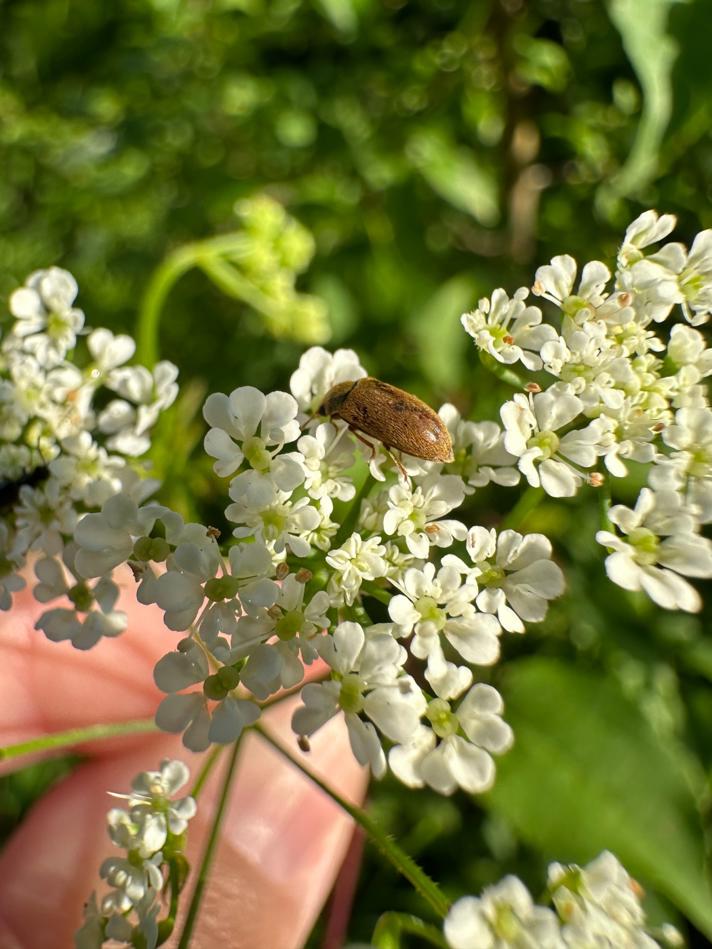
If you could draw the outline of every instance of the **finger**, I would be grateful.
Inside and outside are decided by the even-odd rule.
[[[158,659],[175,648],[183,634],[168,630],[164,624],[162,611],[155,605],[144,606],[135,600],[136,583],[130,570],[126,567],[116,571],[115,579],[120,589],[118,607],[127,613],[128,629],[118,638],[105,638],[88,651],[77,650],[69,642],[53,643],[33,626],[45,608],[32,597],[29,587],[17,594],[11,613],[0,613],[0,693],[3,697],[0,721],[0,747],[68,729],[101,723],[113,723],[152,718],[164,695],[154,683],[153,669]],[[132,747],[139,738],[130,737],[91,742],[80,748],[88,755],[117,754],[123,747]],[[30,759],[25,757],[0,764],[0,773],[28,764]],[[315,663],[305,670],[305,678],[320,675],[323,665]]]
[[[329,798],[254,734],[244,742],[215,860],[193,942],[202,949],[265,949],[296,949],[303,944],[332,885],[351,834],[352,822]],[[86,763],[40,801],[0,855],[0,944],[5,949],[45,949],[50,930],[54,947],[72,946],[72,935],[80,923],[81,906],[93,889],[100,889],[97,870],[103,858],[117,852],[106,835],[105,815],[112,803],[105,790],[125,790],[136,771],[156,767],[163,755],[186,757],[195,777],[200,756],[187,756],[171,736],[153,735],[119,755]],[[333,720],[313,738],[309,765],[344,796],[361,799],[367,778],[350,753],[343,723]],[[198,815],[190,824],[188,851],[190,862],[195,869],[210,823],[221,774],[215,773],[200,796]],[[268,718],[285,741],[290,741],[289,721],[295,700],[288,700],[268,712]],[[176,946],[177,935],[166,945]]]

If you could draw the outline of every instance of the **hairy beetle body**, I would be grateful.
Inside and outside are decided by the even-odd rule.
[[[370,376],[359,380],[339,383],[328,391],[317,413],[343,420],[355,434],[359,432],[381,442],[388,449],[395,449],[425,460],[443,462],[453,461],[452,443],[447,428],[434,410],[415,396]]]

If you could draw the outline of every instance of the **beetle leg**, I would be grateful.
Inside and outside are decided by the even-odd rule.
[[[371,449],[371,454],[369,462],[374,459],[376,452],[376,445],[367,439],[355,428],[350,425],[348,427],[358,440]],[[400,461],[395,456],[389,447],[383,444],[383,448],[394,464],[398,469],[404,480],[408,482],[408,474]]]
[[[375,444],[364,437],[357,429],[350,425],[348,425],[349,430],[353,433],[355,437],[365,445],[371,449],[371,455],[369,461],[373,460],[375,456],[376,452],[376,448]]]
[[[390,448],[384,445],[385,450],[391,459],[398,469],[405,483],[409,481],[409,477],[403,465],[399,459],[395,456]]]

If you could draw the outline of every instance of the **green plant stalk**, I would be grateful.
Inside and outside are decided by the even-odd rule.
[[[266,742],[296,767],[346,812],[366,833],[370,841],[393,866],[400,873],[408,880],[439,917],[444,918],[449,909],[449,901],[434,881],[430,879],[408,854],[399,847],[392,838],[386,835],[374,820],[362,809],[351,803],[331,788],[309,768],[296,757],[261,725],[257,723],[254,728]]]
[[[0,760],[6,760],[28,754],[70,747],[86,742],[102,740],[134,734],[156,731],[157,727],[153,719],[143,719],[124,722],[101,724],[80,727],[14,744],[0,748]]]
[[[220,829],[226,808],[235,771],[238,753],[244,731],[235,742],[226,769],[220,797],[209,836],[202,857],[195,886],[193,891],[177,949],[188,949],[200,908],[203,894],[214,857]]]
[[[197,800],[212,770],[221,754],[224,749],[223,745],[215,745],[212,749],[205,761],[191,791],[191,796]]]
[[[523,493],[510,511],[503,520],[502,525],[503,528],[519,530],[528,517],[539,505],[545,497],[545,493],[542,488],[529,486]]]
[[[161,315],[165,301],[174,284],[189,270],[195,265],[196,244],[187,244],[169,254],[153,272],[141,304],[136,326],[137,356],[139,362],[150,367],[156,363],[159,357],[158,335]]]
[[[199,265],[206,270],[206,262],[214,258],[227,257],[238,258],[246,251],[248,240],[241,234],[231,233],[183,245],[170,252],[154,271],[144,294],[138,315],[135,334],[137,341],[137,359],[148,367],[153,366],[159,357],[159,327],[164,304],[174,284],[189,270]]]
[[[519,390],[524,390],[526,383],[519,375],[506,365],[499,362],[488,353],[481,350],[479,352],[479,360],[484,367],[497,378],[506,384]]]
[[[442,949],[449,949],[441,930],[411,914],[395,912],[387,912],[382,915],[377,922],[371,938],[371,942],[375,949],[400,949],[402,935],[407,934],[416,936]]]

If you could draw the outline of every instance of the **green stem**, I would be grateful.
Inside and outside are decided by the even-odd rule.
[[[504,364],[499,362],[488,353],[480,350],[479,357],[481,364],[491,373],[504,383],[519,390],[524,390],[526,383],[519,375],[510,368]]]
[[[159,357],[158,341],[160,320],[166,299],[174,284],[189,270],[198,265],[208,272],[206,262],[219,258],[239,259],[248,250],[249,240],[242,234],[235,232],[186,244],[169,253],[154,271],[145,292],[140,308],[136,327],[137,357],[144,365],[153,366]],[[222,267],[233,270],[228,264],[222,263]]]
[[[519,529],[527,518],[539,505],[546,495],[543,489],[529,486],[520,497],[515,505],[502,521],[502,528]]]
[[[417,917],[410,914],[395,912],[387,912],[380,917],[374,929],[371,939],[371,944],[377,949],[399,949],[402,935],[407,934],[414,935],[442,949],[448,949],[448,945],[441,930]]]
[[[330,787],[287,748],[258,723],[254,728],[273,748],[296,767],[346,812],[357,824],[363,828],[371,842],[412,885],[438,916],[443,917],[448,913],[449,902],[435,882],[431,880],[409,855],[400,848],[378,825],[365,811],[348,801]]]
[[[197,800],[213,768],[225,747],[217,744],[212,749],[206,759],[196,780],[190,795]]]
[[[230,790],[235,770],[239,748],[240,748],[242,734],[235,742],[227,765],[220,797],[209,836],[203,853],[196,883],[178,944],[176,949],[188,949],[201,904],[203,892],[207,883],[208,876],[214,857],[220,828],[229,797]]]
[[[364,474],[364,479],[351,504],[342,521],[342,523],[333,542],[332,549],[339,547],[350,537],[353,532],[359,515],[362,502],[368,494],[371,489],[373,481],[367,468]]]
[[[165,301],[171,289],[181,276],[195,265],[196,244],[187,244],[170,253],[154,271],[142,300],[136,325],[137,355],[139,362],[150,367],[154,365],[159,356],[158,336],[161,315]]]
[[[601,487],[597,488],[599,495],[599,507],[600,513],[601,529],[609,532],[614,531],[614,526],[609,517],[609,512],[612,502],[610,481],[607,479]]]
[[[153,719],[144,719],[124,722],[101,724],[81,727],[36,738],[10,745],[0,748],[0,760],[5,760],[32,753],[71,747],[84,742],[102,740],[139,733],[150,732],[158,730]]]

